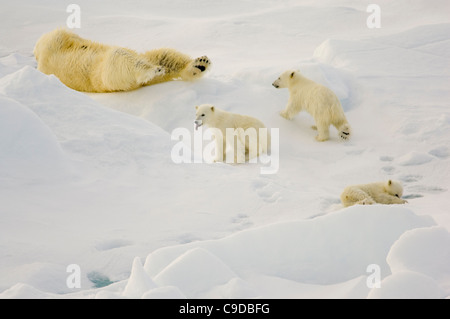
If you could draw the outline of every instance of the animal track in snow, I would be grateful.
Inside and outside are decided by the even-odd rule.
[[[416,182],[422,179],[424,177],[420,175],[415,175],[411,174],[409,175],[404,175],[400,177],[400,180],[405,183],[409,183]]]
[[[178,236],[176,240],[177,240],[178,243],[183,244],[187,244],[196,241],[201,240],[198,237],[190,233],[183,233]]]
[[[265,202],[272,203],[277,202],[280,197],[280,193],[277,189],[277,188],[273,183],[269,181],[269,182],[258,180],[253,183],[253,186],[258,196],[262,198]]]
[[[238,214],[230,220],[233,224],[237,224],[238,226],[237,228],[240,230],[250,227],[254,223],[249,220],[248,221],[249,216],[245,214],[239,213],[241,214]]]
[[[419,194],[408,194],[403,196],[402,195],[402,199],[408,200],[411,199],[420,198],[424,197],[423,195]]]
[[[429,151],[429,154],[440,159],[445,159],[449,157],[450,155],[450,149],[446,146],[440,146]]]
[[[394,160],[394,158],[390,156],[380,156],[380,161],[386,162],[390,162]]]
[[[129,246],[133,243],[129,241],[122,239],[112,239],[110,240],[106,240],[95,245],[95,248],[99,251],[104,251],[122,247]]]
[[[383,167],[382,168],[382,169],[386,174],[391,175],[394,173],[395,169],[395,167],[391,166],[385,166]]]
[[[411,186],[410,189],[419,193],[424,192],[422,193],[436,194],[447,191],[447,190],[438,186],[434,186],[418,185],[413,185],[415,186]]]

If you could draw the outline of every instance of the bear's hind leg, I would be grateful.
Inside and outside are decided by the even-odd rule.
[[[356,187],[347,187],[341,195],[341,200],[342,204],[346,207],[354,205],[371,205],[376,203],[374,199],[368,194],[362,190]]]
[[[112,48],[99,69],[101,76],[101,83],[100,87],[97,91],[102,92],[125,91],[135,89],[145,84],[157,76],[164,74],[162,68],[152,64],[142,59],[134,52],[130,50],[121,48]]]

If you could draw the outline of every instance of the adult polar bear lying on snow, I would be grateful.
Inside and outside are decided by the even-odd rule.
[[[34,49],[34,54],[38,63],[38,69],[45,74],[54,74],[67,86],[78,91],[91,92],[108,92],[133,90],[145,85],[149,85],[177,79],[186,80],[193,80],[201,77],[210,65],[209,59],[205,56],[193,60],[189,56],[171,49],[157,49],[141,54],[129,49],[97,43],[83,38],[65,29],[57,29],[44,35],[38,40]]]
[[[347,140],[350,136],[351,130],[340,102],[336,95],[330,89],[311,80],[305,77],[298,70],[288,70],[282,74],[272,85],[276,88],[288,88],[290,93],[289,101],[285,109],[279,114],[290,121],[300,111],[305,110],[313,116],[316,124],[313,128],[318,130],[317,141],[325,141],[329,139],[329,125],[335,126],[338,131],[341,138]]]
[[[369,205],[378,203],[381,204],[403,204],[408,202],[400,198],[403,196],[403,186],[398,182],[389,180],[386,182],[380,182],[360,185],[348,186],[341,195],[341,202],[346,207],[357,204],[362,205]]]
[[[234,163],[241,163],[254,158],[262,154],[267,152],[270,141],[270,137],[264,124],[257,119],[249,116],[232,113],[222,110],[210,104],[204,104],[200,106],[196,106],[196,117],[195,124],[197,130],[200,126],[205,125],[212,129],[216,144],[216,157],[215,161],[224,161],[231,162],[227,157],[227,146],[230,146],[234,156]],[[234,144],[235,136],[237,141]]]

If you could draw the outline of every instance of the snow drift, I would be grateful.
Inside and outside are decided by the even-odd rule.
[[[2,5],[0,57],[0,247],[0,298],[446,298],[450,295],[449,190],[450,133],[448,53],[450,49],[447,1],[395,1],[378,1],[382,9],[382,29],[368,29],[366,6],[359,1],[278,1],[234,1],[169,2],[111,2],[107,7],[99,1],[77,1],[82,9],[82,27],[78,32],[86,38],[144,51],[156,47],[171,46],[197,57],[207,53],[214,65],[204,79],[193,83],[171,82],[122,93],[106,94],[85,94],[68,89],[55,77],[37,72],[31,50],[41,34],[66,23],[66,6],[50,0],[37,7],[32,0]],[[176,164],[171,160],[171,132],[178,127],[193,131],[194,106],[210,102],[226,110],[258,117],[270,128],[280,128],[280,166],[276,175],[260,175],[260,165]],[[287,102],[288,92],[273,89],[270,84],[287,68],[299,68],[306,76],[331,88],[339,97],[355,134],[350,143],[340,143],[334,138],[325,143],[315,143],[311,117],[304,113],[287,122],[278,115]],[[345,186],[389,179],[402,181],[408,205],[341,208],[339,196]],[[81,268],[81,288],[73,289],[66,285],[68,265],[75,264]]]

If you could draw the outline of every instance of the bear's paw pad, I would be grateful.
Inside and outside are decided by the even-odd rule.
[[[348,132],[343,131],[341,132],[340,133],[340,138],[343,140],[348,140],[350,136],[350,133]]]
[[[198,69],[202,72],[206,71],[206,70],[209,66],[211,64],[209,59],[207,56],[203,56],[196,59],[195,59],[194,63],[194,67]]]

